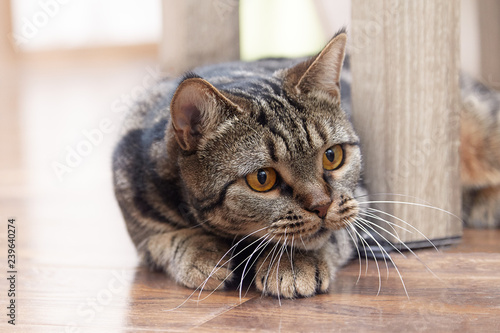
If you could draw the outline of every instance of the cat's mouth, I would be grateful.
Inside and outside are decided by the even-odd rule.
[[[307,250],[312,249],[317,247],[325,241],[333,230],[327,226],[324,219],[317,219],[310,221],[298,221],[291,223],[285,220],[272,226],[269,230],[277,243],[289,243],[294,242],[295,246],[302,247]]]
[[[306,250],[312,250],[321,247],[328,239],[333,231],[345,228],[357,215],[358,209],[357,205],[353,205],[352,210],[349,215],[345,215],[340,218],[327,218],[321,219],[303,220],[291,222],[288,220],[283,220],[273,224],[269,230],[276,243],[288,243],[293,242],[295,246],[304,248]]]

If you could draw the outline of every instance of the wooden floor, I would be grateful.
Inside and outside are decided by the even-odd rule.
[[[329,293],[308,299],[286,300],[264,297],[252,290],[240,298],[236,291],[197,294],[191,295],[192,291],[178,286],[162,274],[149,272],[138,266],[135,252],[114,199],[111,185],[110,154],[117,136],[122,107],[130,95],[136,95],[154,78],[156,69],[153,56],[123,58],[115,55],[51,60],[47,57],[22,61],[18,67],[2,64],[0,87],[0,256],[1,332],[10,328],[6,314],[7,298],[7,218],[16,218],[16,330],[24,332],[83,332],[191,331],[218,332],[250,331],[311,332],[334,331],[359,332],[415,331],[444,332],[500,332],[500,232],[466,230],[462,244],[440,251],[424,250],[417,253],[420,258],[394,256],[408,293],[407,297],[397,270],[379,263],[381,280],[375,262],[353,262],[340,272]],[[104,134],[103,121],[114,128]],[[83,133],[94,133],[93,144]],[[73,155],[79,150],[87,155],[78,158]],[[94,131],[101,125],[101,137]]]

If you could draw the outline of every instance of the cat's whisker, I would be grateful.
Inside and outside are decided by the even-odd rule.
[[[263,285],[263,292],[262,296],[264,296],[264,290],[266,289],[265,285],[266,286],[268,281],[269,275],[271,272],[271,268],[273,265],[276,258],[275,255],[277,249],[283,236],[280,236],[280,237],[266,257],[257,271],[258,273],[264,264],[269,257],[270,255],[270,260],[269,265],[267,269],[266,274],[262,283]]]
[[[243,269],[242,275],[240,281],[238,289],[239,289],[239,297],[241,301],[242,295],[242,291],[244,279],[246,277],[248,264],[249,264],[252,258],[257,251],[261,250],[261,246],[263,251],[267,245],[268,243],[269,245],[268,238],[272,235],[268,234],[267,234],[265,238],[262,239],[260,243],[248,257],[244,260],[246,263]],[[273,240],[271,238],[269,241]]]
[[[216,292],[218,288],[224,284],[228,278],[228,276],[221,281],[217,287],[212,290],[211,290],[209,294],[202,298],[199,297],[201,297],[201,293],[204,289],[201,289],[197,301],[204,301],[214,293]],[[262,236],[247,246],[242,251],[238,252],[236,256],[240,254],[257,242],[260,241],[262,245],[262,242],[265,242],[265,240],[261,240],[265,237],[269,236],[269,234],[265,234],[267,235]],[[237,265],[234,269],[235,271],[245,263],[247,259],[245,259]],[[218,268],[215,272],[219,269],[223,267],[218,267]],[[207,279],[211,278],[209,276]],[[208,280],[205,280],[205,284],[206,282]],[[267,246],[268,242],[266,245]],[[240,299],[241,301],[241,296]]]
[[[201,297],[201,294],[204,288],[212,276],[219,270],[229,263],[231,260],[239,255],[268,234],[265,234],[249,244],[241,250],[235,255],[233,254],[238,245],[246,239],[255,234],[266,229],[265,227],[255,231],[244,237],[235,244],[231,246],[231,247],[221,258],[216,264],[213,269],[207,277],[200,287],[199,298]],[[221,266],[221,263],[224,259],[229,253],[232,253],[229,259],[227,259]],[[214,291],[224,284],[227,278],[226,277],[214,290]],[[238,268],[241,264],[237,266]],[[212,291],[210,294],[214,293]]]
[[[409,300],[409,293],[408,295],[407,289],[402,276],[397,266],[390,255],[380,244],[370,232],[369,232],[361,225],[358,222],[357,226],[364,230],[377,245],[382,252],[387,256],[393,265],[399,277],[406,295]],[[372,251],[372,256],[373,254],[375,260],[376,262],[376,258]]]
[[[290,248],[290,260],[291,268],[293,276],[295,276],[295,272],[294,268],[293,259],[294,240],[295,234],[293,234],[292,237]]]
[[[360,213],[358,216],[359,218],[371,223],[372,223],[384,231],[389,232],[387,229],[381,226],[377,223],[370,221],[370,219],[381,222],[387,225],[392,231],[395,238],[400,239],[400,237],[398,231],[395,227],[398,227],[406,231],[407,229],[396,224],[386,220],[372,213],[366,212],[368,213]],[[412,233],[412,232],[408,230],[407,232]]]
[[[271,259],[267,272],[265,280],[267,286],[267,281],[269,277],[270,274],[272,274],[272,268],[276,260],[279,256],[279,253],[275,251],[277,250],[281,247],[279,247],[280,242],[277,242],[276,246],[273,248],[273,252],[271,258]],[[281,241],[281,238],[284,236],[281,236],[279,241]],[[279,298],[279,292],[278,294],[278,300]]]
[[[367,220],[361,217],[358,217],[357,224],[356,224],[359,228],[362,224],[366,226],[374,232],[380,237],[384,240],[399,253],[405,258],[404,254],[399,251],[389,240],[376,230],[375,231],[374,226],[378,227],[384,231],[392,235],[390,232],[374,223]],[[389,274],[389,270],[385,254],[384,256],[382,256],[386,266],[386,277],[388,280]],[[381,244],[376,241],[375,241],[380,250],[384,252],[382,253],[388,254],[386,250],[381,246]],[[364,229],[362,230],[371,235],[369,236],[374,239],[371,234],[367,229],[363,228]],[[394,234],[393,237],[395,237]]]
[[[406,255],[400,251],[397,247],[384,236],[381,233],[374,229],[374,227],[376,227],[381,230],[385,232],[393,237],[398,241],[402,243],[401,239],[396,235],[376,223],[370,221],[359,216],[358,217],[358,221],[372,230],[395,250],[402,256],[406,259]],[[365,231],[369,234],[371,232]]]
[[[396,271],[401,282],[406,295],[409,300],[409,295],[401,273],[400,273],[399,269],[388,252],[382,247],[381,246],[379,242],[374,238],[372,234],[366,231],[365,231],[376,243],[380,250],[385,254],[384,259],[385,261],[385,256],[387,256],[393,265]],[[402,252],[397,251],[400,253]]]
[[[288,237],[286,234],[286,227],[285,230],[285,238],[279,252],[279,256],[276,267],[276,281],[277,295],[279,303],[280,307],[281,305],[280,292],[280,288],[279,269],[282,257],[285,252],[286,248],[287,238]]]
[[[292,257],[293,247],[293,242],[294,234],[292,234],[292,239],[290,247],[290,251],[288,251],[288,247],[286,246],[284,249],[290,261],[291,270],[293,275],[295,275],[294,270]],[[285,229],[285,236],[286,234],[286,227]],[[286,244],[286,240],[285,238],[285,242]]]
[[[423,260],[404,242],[398,237],[392,234],[387,230],[382,227],[376,223],[367,221],[370,224],[379,228],[386,232],[392,236],[407,250],[427,269],[433,276],[439,280],[441,280]],[[406,256],[394,245],[390,242],[384,237],[378,233],[376,234],[378,234],[400,254],[404,257],[406,258]],[[428,240],[438,252],[440,252],[439,251],[430,240]]]
[[[223,267],[230,262],[233,258],[237,256],[243,252],[249,247],[259,240],[261,238],[265,236],[266,235],[262,236],[253,242],[251,243],[241,250],[235,255],[234,256],[234,252],[238,246],[242,242],[256,233],[257,233],[266,229],[266,227],[257,230],[247,235],[241,239],[235,244],[232,245],[224,254],[215,265],[213,269],[205,280],[203,284],[202,285],[202,290],[211,277],[215,273],[222,267]],[[221,266],[220,264],[229,253],[231,253],[231,255],[229,259],[227,259]]]
[[[397,229],[396,228],[400,229],[413,235],[413,231],[410,230],[393,222],[386,220],[375,214],[369,212],[363,213],[360,212],[359,215],[362,216],[376,220],[377,220],[386,224],[392,229],[395,235],[399,238],[399,234]]]
[[[349,224],[353,233],[361,242],[361,244],[363,247],[365,262],[365,276],[367,275],[368,271],[368,256],[366,248],[365,243],[360,240],[364,239],[363,238],[356,229],[354,225],[353,226],[352,221],[350,221]],[[358,283],[359,281],[359,276],[357,282]],[[360,261],[360,265],[361,267],[361,263]]]
[[[433,242],[417,229],[407,222],[395,216],[380,210],[372,209],[372,210],[382,214],[385,214],[393,218],[402,222],[409,226],[420,234],[428,241],[437,252],[440,252]],[[401,244],[403,246],[412,254],[413,254],[416,259],[435,277],[440,280],[441,280],[427,265],[426,263],[422,261],[418,255],[404,242],[398,237],[395,237]],[[380,220],[383,221],[388,222],[383,219]]]
[[[358,241],[355,240],[358,238],[356,234],[356,239],[353,235],[349,230],[349,229],[353,228],[352,224],[350,222],[348,223],[345,222],[345,219],[343,222],[346,227],[345,229],[348,234],[353,242],[354,245],[357,252],[359,265],[359,272],[356,284],[359,282],[361,276],[362,270],[362,261],[360,251],[358,245]]]
[[[363,203],[367,203],[368,201],[360,201],[357,199],[369,197],[370,198],[378,196],[388,196],[401,197],[416,200],[428,205],[432,204],[421,198],[415,196],[403,194],[387,192],[380,192],[378,193],[370,193],[363,195],[353,197],[359,201],[357,202]]]
[[[381,288],[381,280],[380,269],[377,258],[376,257],[373,251],[365,239],[359,235],[361,240],[368,248],[372,254],[373,257],[377,268],[379,283],[378,291],[377,292],[377,296],[379,295]],[[371,234],[369,234],[362,226],[361,227],[357,221],[354,221],[353,224],[354,225],[366,232],[367,232],[370,236],[378,245],[380,248],[380,244],[378,244]],[[356,233],[358,233],[357,230]]]
[[[370,207],[370,208],[367,209],[373,212],[383,214],[401,222],[409,227],[413,230],[414,230],[421,236],[438,252],[440,252],[439,250],[432,241],[419,230],[406,221],[402,219],[384,211]]]
[[[461,221],[463,220],[458,216],[452,213],[451,212],[429,204],[423,204],[411,202],[401,201],[382,200],[378,201],[374,200],[372,201],[367,201],[361,202],[359,203],[368,204],[403,204],[407,205],[420,207],[427,208],[439,211],[447,214],[456,218]]]
[[[271,239],[267,240],[265,244],[261,246],[260,252],[258,254],[253,261],[251,265],[252,267],[260,257],[264,251],[274,238],[275,237],[274,235]],[[251,280],[247,289],[244,296],[246,296],[250,289],[256,278],[257,272],[256,273]]]
[[[307,247],[304,242],[302,237],[303,236],[299,234],[300,239],[302,244],[305,250]]]
[[[234,256],[234,252],[237,248],[237,246],[248,238],[259,232],[263,231],[263,230],[267,229],[267,227],[263,227],[251,233],[240,239],[237,243],[232,245],[230,249],[226,252],[216,264],[213,271],[211,272],[210,277],[215,271],[215,270],[226,256],[230,253],[231,253],[230,259],[227,260],[222,266],[226,265],[233,258],[237,256],[247,249],[250,246],[266,235],[262,236],[253,242],[248,245],[248,246],[241,250],[235,255]]]
[[[200,288],[199,286],[198,288],[194,289],[192,293],[181,303],[177,306],[173,308],[164,310],[163,311],[167,312],[174,311],[180,308],[184,305],[197,293]]]

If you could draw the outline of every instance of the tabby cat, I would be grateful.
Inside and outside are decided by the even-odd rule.
[[[353,223],[362,208],[357,199],[366,194],[359,182],[362,162],[358,138],[349,120],[349,114],[340,107],[340,78],[345,54],[346,34],[341,30],[316,57],[308,59],[267,59],[249,63],[239,62],[197,68],[177,81],[165,80],[159,83],[147,98],[138,104],[126,121],[124,135],[114,152],[113,163],[115,192],[131,237],[143,261],[151,268],[163,271],[187,287],[214,290],[248,279],[263,294],[289,298],[310,296],[327,290],[336,270],[351,257],[356,237]],[[483,220],[484,211],[497,216],[484,221],[498,220],[498,198],[493,206],[486,204],[477,213],[473,204],[468,211],[472,221]],[[469,172],[465,178],[470,192],[481,192],[474,179],[486,165],[475,166],[464,162]],[[485,175],[485,185],[490,185],[493,178],[498,185],[498,155],[492,157],[491,175]],[[484,119],[471,112],[465,112],[481,128]],[[348,82],[342,82],[343,95],[348,95]],[[481,132],[485,139],[473,143],[481,146],[490,133]],[[464,131],[464,135],[475,136],[475,128]],[[475,158],[476,147],[472,146],[469,158]],[[498,124],[492,131],[498,137]],[[499,191],[492,187],[497,199]]]

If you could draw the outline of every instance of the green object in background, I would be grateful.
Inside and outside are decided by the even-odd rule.
[[[266,57],[295,57],[312,55],[320,51],[326,41],[314,4],[312,0],[240,0],[240,44],[242,60],[253,60]]]

